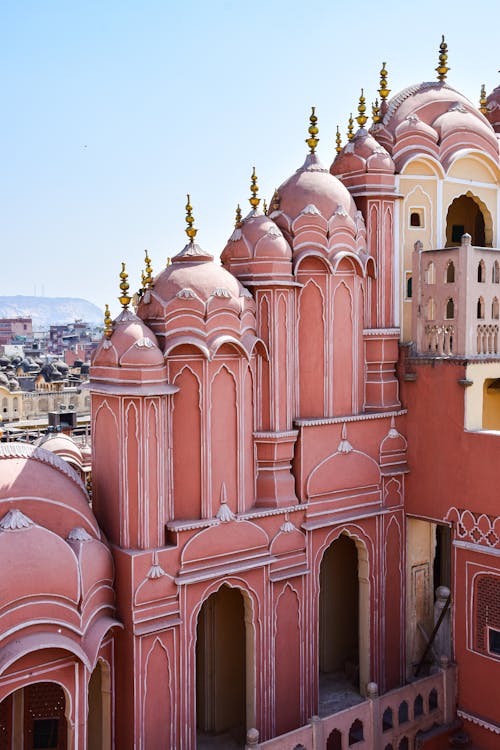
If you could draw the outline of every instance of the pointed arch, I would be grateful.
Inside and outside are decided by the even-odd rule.
[[[201,518],[202,513],[201,504],[201,462],[202,458],[201,393],[201,386],[200,379],[190,366],[186,365],[175,375],[174,384],[178,386],[179,390],[173,397],[173,409],[172,413],[173,425],[173,489],[174,519],[194,519]]]
[[[222,484],[225,484],[227,495],[227,504],[233,513],[238,513],[238,415],[237,402],[238,394],[237,383],[234,375],[225,364],[219,367],[211,379],[210,390],[210,434],[211,496],[212,494],[211,515],[215,515],[218,508]]]
[[[145,748],[154,747],[174,747],[172,732],[172,690],[170,661],[168,651],[158,636],[151,646],[146,656],[144,672],[143,705],[142,718],[143,722],[142,733]]]
[[[325,351],[325,301],[323,291],[315,280],[309,279],[300,291],[298,303],[298,343],[299,365],[299,391],[300,417],[319,417],[325,414],[325,368],[326,364]]]

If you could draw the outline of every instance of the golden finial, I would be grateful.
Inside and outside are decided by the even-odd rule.
[[[129,286],[128,279],[128,275],[125,270],[125,264],[126,263],[122,262],[122,271],[120,272],[120,276],[121,282],[119,286],[122,293],[120,297],[118,298],[124,310],[128,308],[131,298],[128,294]]]
[[[104,324],[104,334],[107,339],[109,339],[113,332],[112,324],[112,320],[108,304],[105,305]]]
[[[388,97],[390,91],[387,87],[387,80],[388,72],[386,68],[386,62],[382,62],[382,68],[380,71],[380,87],[378,91],[381,99],[382,105]]]
[[[272,213],[279,210],[280,206],[280,201],[278,191],[276,188],[275,190],[272,197],[269,209],[269,212]]]
[[[359,115],[355,118],[360,128],[363,128],[366,123],[368,119],[365,114],[366,110],[364,91],[362,87],[361,92],[359,99],[358,110]]]
[[[442,40],[440,46],[439,63],[435,70],[438,74],[437,79],[443,83],[446,79],[447,74],[450,69],[447,65],[447,61],[448,57],[447,53],[448,49],[445,40],[444,35],[442,35]]]
[[[145,251],[145,272],[143,275],[143,288],[148,288],[152,286],[153,278],[153,271],[150,258],[147,249]]]
[[[312,107],[311,110],[310,121],[310,125],[308,129],[309,136],[305,141],[310,149],[310,153],[313,154],[319,141],[317,137],[319,131],[317,125],[318,118],[315,114],[315,107]]]
[[[255,168],[254,166],[251,178],[251,187],[250,185],[251,197],[248,199],[253,209],[257,209],[257,208],[261,200],[257,197],[258,189],[257,178]]]
[[[172,262],[170,257],[167,257],[166,265],[167,269],[171,264]]]
[[[192,214],[192,207],[190,203],[190,196],[191,195],[187,194],[187,202],[185,207],[186,211],[186,219],[187,227],[185,231],[191,243],[193,243],[197,233],[197,229],[193,227],[194,222],[194,218]]]
[[[486,91],[484,83],[481,87],[479,105],[480,103],[479,110],[484,116],[488,113],[487,102],[487,98]]]
[[[235,217],[235,228],[237,228],[241,227],[242,223],[242,215],[241,208],[239,204],[237,204],[236,212]]]
[[[265,199],[263,199],[263,213],[267,215],[268,209],[267,203]]]
[[[348,122],[347,137],[349,141],[352,140],[353,136],[353,119],[352,114],[351,112]]]
[[[336,150],[337,154],[341,152],[342,148],[341,137],[339,126],[337,124],[336,133]]]
[[[376,98],[374,103],[372,105],[372,115],[373,125],[377,124],[381,121],[380,108],[378,98]]]

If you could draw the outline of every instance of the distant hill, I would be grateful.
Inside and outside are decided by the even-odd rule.
[[[0,318],[7,317],[31,317],[33,321],[33,330],[47,329],[51,325],[71,323],[78,319],[82,320],[91,324],[102,324],[103,318],[103,311],[94,304],[84,299],[67,297],[41,297],[16,295],[17,296],[0,296]]]

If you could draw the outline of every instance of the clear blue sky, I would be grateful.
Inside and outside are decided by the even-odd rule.
[[[126,260],[133,288],[138,286],[145,247],[150,251],[155,272],[184,245],[184,194],[191,193],[200,245],[219,256],[232,229],[236,202],[241,202],[246,214],[250,171],[256,165],[262,197],[270,198],[274,189],[302,163],[306,153],[305,138],[310,105],[316,105],[320,130],[319,156],[327,165],[332,161],[336,123],[344,133],[349,112],[355,109],[362,85],[369,105],[375,95],[381,62],[386,60],[393,94],[408,84],[434,79],[441,33],[449,44],[449,83],[476,102],[483,82],[489,91],[499,83],[499,13],[497,1],[397,3],[358,2],[257,0],[251,3],[225,0],[99,0],[0,0],[0,48],[2,83],[0,227],[0,294],[34,294],[80,296],[103,306],[108,301],[116,314],[120,260]]]

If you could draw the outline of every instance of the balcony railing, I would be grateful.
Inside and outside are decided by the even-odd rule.
[[[258,731],[254,729],[248,730],[246,749],[252,750],[351,750],[415,750],[415,739],[418,733],[426,731],[437,725],[447,725],[454,719],[456,688],[456,668],[444,663],[443,668],[434,674],[378,696],[376,683],[370,683],[368,700],[327,717],[312,717],[307,725],[260,743]]]

